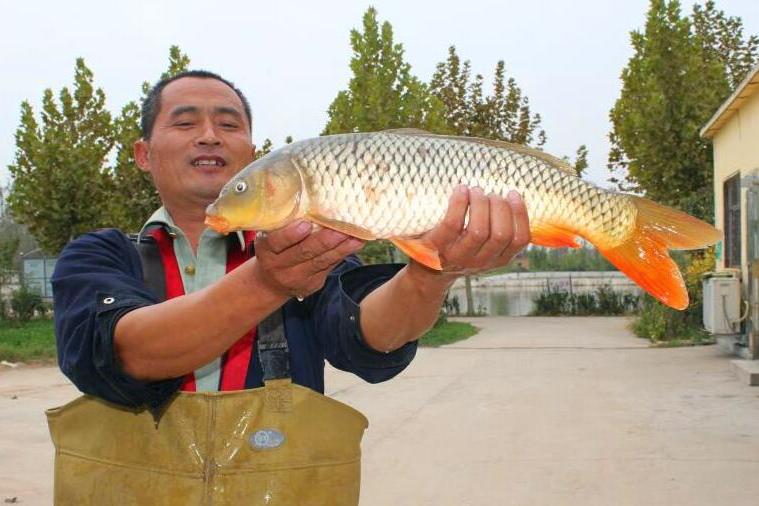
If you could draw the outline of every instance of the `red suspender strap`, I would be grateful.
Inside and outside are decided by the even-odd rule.
[[[254,328],[232,345],[223,358],[223,367],[219,389],[223,391],[230,390],[240,390],[245,388],[245,381],[252,353],[252,349],[255,339],[256,329]],[[166,229],[161,226],[150,231],[150,234],[156,241],[161,259],[164,268],[167,300],[185,294],[180,271],[173,247],[173,241]],[[245,246],[244,252],[236,245],[231,247],[227,256],[226,273],[230,272],[248,259],[248,249],[255,236],[255,232],[244,232]],[[181,390],[188,392],[196,391],[194,373],[189,373],[185,377]]]
[[[173,241],[164,227],[158,227],[151,230],[150,234],[155,240],[157,244],[162,264],[163,264],[165,276],[166,296],[167,300],[179,296],[184,295],[184,288],[178,263],[173,248]],[[192,372],[185,376],[183,384],[181,388],[182,391],[193,392],[196,390],[194,375]]]
[[[220,387],[220,391],[241,390],[245,388],[245,382],[250,362],[257,329],[254,328],[231,346],[225,355]],[[255,233],[247,230],[244,234],[245,251],[244,251],[235,243],[231,248],[228,254],[226,272],[229,273],[247,260],[249,248],[253,240]]]

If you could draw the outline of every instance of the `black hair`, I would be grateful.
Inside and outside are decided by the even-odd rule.
[[[170,77],[162,79],[152,87],[142,104],[141,113],[141,131],[143,139],[148,140],[150,139],[155,121],[160,111],[161,101],[161,92],[168,84],[179,79],[188,77],[212,79],[218,80],[233,89],[242,102],[245,114],[252,129],[252,116],[250,106],[248,100],[240,90],[234,86],[234,84],[215,73],[204,70],[190,70],[181,72]]]

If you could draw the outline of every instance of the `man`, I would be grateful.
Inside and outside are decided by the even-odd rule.
[[[60,255],[53,280],[60,369],[84,392],[102,400],[51,411],[50,424],[57,451],[56,498],[78,504],[90,493],[122,503],[192,504],[200,493],[212,498],[245,498],[252,505],[258,493],[263,505],[278,497],[282,504],[355,504],[358,497],[358,446],[366,421],[348,407],[322,397],[324,359],[371,382],[387,380],[406,367],[415,354],[417,338],[433,325],[446,292],[457,276],[503,266],[530,241],[526,207],[514,191],[506,199],[485,195],[478,189],[457,188],[443,222],[427,236],[439,249],[445,272],[432,271],[412,261],[406,266],[361,266],[354,255],[364,243],[331,229],[312,230],[311,225],[300,221],[255,239],[251,258],[238,258],[248,244],[234,244],[237,236],[223,237],[204,226],[205,210],[230,178],[253,159],[250,108],[243,94],[221,76],[194,70],[157,83],[143,105],[142,138],[135,145],[135,160],[141,169],[150,173],[163,203],[140,233],[156,239],[169,286],[168,299],[161,302],[144,284],[137,250],[122,233],[111,229],[88,234],[71,243]],[[130,438],[129,449],[109,442],[118,436]],[[215,453],[217,441],[230,451],[222,457]],[[155,428],[148,423],[145,407],[155,416]],[[227,416],[233,421],[228,426],[213,425]],[[195,458],[184,473],[174,469]],[[211,392],[250,389],[238,394]],[[263,417],[270,427],[251,422]]]

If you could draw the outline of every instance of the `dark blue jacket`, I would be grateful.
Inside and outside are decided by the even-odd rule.
[[[61,370],[82,392],[119,404],[132,407],[146,406],[152,410],[159,409],[181,386],[183,378],[151,382],[138,381],[125,373],[120,366],[114,353],[113,342],[114,328],[119,318],[131,310],[158,302],[156,296],[144,285],[141,264],[137,251],[127,236],[115,229],[107,229],[84,235],[67,245],[58,259],[52,280],[58,359]],[[416,352],[417,342],[410,343],[391,353],[376,352],[364,343],[359,324],[359,304],[365,295],[392,277],[403,266],[399,265],[362,266],[355,256],[351,256],[332,271],[322,289],[302,302],[292,300],[283,305],[283,316],[290,353],[290,371],[294,382],[319,392],[324,393],[324,359],[328,360],[335,367],[355,374],[371,383],[381,382],[395,376],[409,364]],[[246,389],[263,386],[261,365],[254,350],[246,380]]]

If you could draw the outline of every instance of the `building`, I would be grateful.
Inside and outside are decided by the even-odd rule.
[[[739,345],[745,347],[744,358],[759,359],[759,64],[748,75],[729,98],[722,104],[700,132],[701,136],[712,141],[714,157],[714,183],[715,223],[724,233],[724,240],[717,247],[717,272],[734,269],[740,280],[740,308],[735,308],[738,314],[745,315],[737,340]]]

